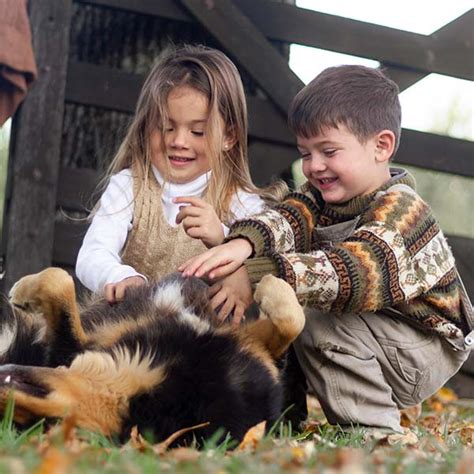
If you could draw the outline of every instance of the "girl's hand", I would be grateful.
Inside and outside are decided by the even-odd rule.
[[[200,277],[206,276],[212,280],[218,278],[224,277],[232,273],[240,267],[247,258],[251,255],[253,250],[251,244],[245,239],[238,238],[213,248],[189,260],[180,266],[178,270],[182,272],[185,277],[193,276]]]
[[[213,309],[219,308],[218,317],[221,322],[225,320],[229,314],[233,311],[232,321],[232,325],[238,326],[244,317],[245,310],[249,307],[253,300],[253,295],[249,278],[247,271],[245,267],[241,267],[230,275],[217,282],[208,290],[211,297],[211,305]]]
[[[124,299],[126,288],[134,286],[140,286],[146,283],[145,279],[139,276],[132,276],[118,282],[106,284],[104,287],[104,296],[108,303],[113,304]]]
[[[176,218],[176,224],[182,223],[185,231],[192,238],[200,239],[208,248],[213,247],[222,243],[224,239],[224,231],[221,223],[214,209],[211,205],[200,198],[188,197],[180,197],[173,199],[176,204],[189,204],[180,206],[180,210]]]

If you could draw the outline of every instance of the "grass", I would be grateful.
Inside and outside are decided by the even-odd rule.
[[[72,428],[66,421],[46,431],[41,421],[26,431],[19,431],[13,422],[13,402],[8,400],[0,428],[0,473],[40,472],[57,473],[63,472],[94,473],[155,473],[166,472],[189,473],[277,473],[314,471],[336,473],[441,473],[462,472],[462,463],[466,473],[474,461],[472,448],[473,444],[474,406],[456,405],[456,400],[439,401],[439,397],[425,403],[422,416],[407,435],[396,438],[384,435],[367,438],[363,427],[346,434],[336,427],[327,424],[318,406],[313,404],[309,422],[305,431],[299,432],[292,429],[290,425],[281,422],[268,434],[262,437],[256,434],[258,429],[251,430],[246,446],[238,446],[229,438],[218,444],[218,435],[207,442],[201,451],[189,447],[162,451],[159,446],[136,436],[123,446],[102,435]]]

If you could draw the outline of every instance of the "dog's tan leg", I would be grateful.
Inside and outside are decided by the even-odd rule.
[[[151,360],[149,356],[141,356],[138,350],[133,354],[119,349],[112,355],[102,352],[88,351],[76,357],[70,367],[49,368],[11,365],[0,366],[0,411],[4,410],[9,393],[12,392],[15,404],[14,419],[21,424],[43,417],[50,418],[70,417],[77,426],[110,435],[120,433],[123,422],[127,416],[131,397],[155,388],[165,377],[165,370],[162,366],[150,368]]]
[[[51,267],[39,273],[22,277],[12,288],[9,295],[11,304],[24,310],[43,315],[47,325],[47,332],[46,336],[50,341],[58,332],[60,327],[64,330],[69,331],[80,347],[88,341],[82,327],[76,299],[75,287],[72,277],[63,269]],[[65,317],[68,324],[63,325]]]
[[[305,317],[303,309],[299,303],[293,290],[289,284],[282,280],[271,275],[265,275],[257,286],[254,297],[259,306],[261,314],[260,318],[257,322],[250,323],[242,327],[241,331],[244,338],[249,337],[256,339],[267,348],[274,358],[280,357],[299,334],[303,330],[305,322]]]

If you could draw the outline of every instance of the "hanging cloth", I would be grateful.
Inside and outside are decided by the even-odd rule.
[[[0,127],[15,112],[37,75],[36,65],[32,45],[30,28],[26,0],[0,0]]]

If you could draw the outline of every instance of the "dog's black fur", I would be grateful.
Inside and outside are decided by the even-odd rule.
[[[97,428],[110,435],[116,432],[123,438],[128,436],[132,427],[136,424],[139,431],[152,433],[156,440],[162,440],[178,430],[205,422],[210,424],[197,432],[185,435],[181,442],[188,443],[194,438],[207,439],[221,427],[236,440],[241,440],[248,429],[266,419],[270,426],[279,416],[282,409],[282,384],[276,372],[275,356],[280,350],[271,354],[249,328],[248,336],[234,329],[219,327],[208,300],[206,285],[197,279],[185,279],[174,275],[153,286],[144,286],[128,291],[125,301],[111,306],[103,300],[91,305],[79,315],[85,338],[81,338],[70,297],[65,297],[49,311],[46,304],[69,283],[59,282],[60,290],[54,290],[55,279],[71,280],[57,269],[55,274],[46,274],[54,288],[47,290],[29,281],[13,289],[12,300],[17,309],[7,314],[2,325],[0,335],[12,334],[11,341],[0,355],[0,393],[5,401],[7,390],[13,389],[16,403],[20,408],[19,422],[30,423],[42,416],[48,417],[58,408],[50,408],[49,400],[59,393],[68,395],[67,386],[74,386],[78,377],[92,380],[92,385],[97,384],[97,410],[103,410],[101,387],[92,374],[103,360],[113,361],[119,369],[136,355],[145,378],[155,369],[162,368],[164,376],[137,389],[133,388],[141,381],[127,372],[125,387],[126,409],[115,414],[119,424],[98,424]],[[94,390],[82,393],[79,399],[63,408],[73,411],[77,407],[94,404]],[[84,353],[91,358],[93,367],[76,369],[77,362]],[[97,427],[86,416],[81,408],[78,424],[90,428]],[[182,305],[172,301],[178,291],[182,296]],[[262,321],[254,323],[256,333],[264,328]],[[121,384],[112,400],[115,404],[122,388]],[[30,312],[43,311],[44,319]],[[294,337],[282,344],[283,351]],[[51,418],[67,414],[59,413]]]

